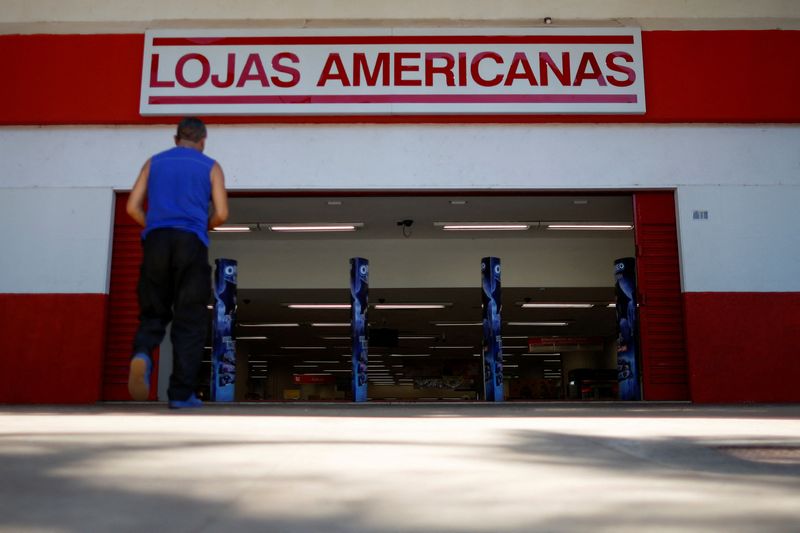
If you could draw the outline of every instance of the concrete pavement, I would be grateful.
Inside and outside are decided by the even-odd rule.
[[[737,532],[800,531],[800,406],[695,406],[684,404],[293,404],[209,405],[198,411],[169,412],[163,404],[110,404],[94,406],[0,406],[0,531],[114,532],[223,532],[234,531],[318,532],[714,531]]]

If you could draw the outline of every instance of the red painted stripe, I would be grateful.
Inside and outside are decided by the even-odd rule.
[[[578,95],[556,95],[552,94],[538,95],[446,95],[438,94],[436,95],[280,95],[196,96],[154,96],[149,98],[149,103],[155,105],[172,105],[179,104],[196,105],[219,104],[389,104],[431,104],[438,103],[451,104],[460,103],[479,104],[497,103],[501,104],[520,103],[532,104],[539,103],[637,103],[637,95],[600,95],[596,94]]]
[[[584,35],[580,36],[558,35],[521,36],[509,35],[491,35],[484,36],[467,35],[463,36],[268,36],[256,37],[252,36],[234,37],[161,37],[153,39],[153,46],[236,46],[240,45],[255,46],[310,45],[372,45],[395,44],[421,45],[434,44],[633,44],[634,38],[628,35]]]
[[[692,400],[699,403],[732,402],[800,402],[800,359],[798,355],[797,340],[800,329],[800,292],[787,293],[684,293],[684,302]]]
[[[800,81],[800,69],[787,69],[800,55],[800,31],[647,31],[642,33],[647,110],[644,115],[489,115],[321,116],[220,116],[208,118],[210,123],[456,123],[800,123],[800,99],[796,96]],[[139,105],[144,37],[131,35],[0,35],[0,51],[6,83],[0,84],[0,125],[81,124],[155,124],[174,123],[176,117],[143,117],[139,115]]]
[[[100,400],[101,379],[106,318],[107,296],[102,294],[0,294],[0,336],[3,340],[3,347],[0,351],[0,362],[4,371],[0,373],[0,403],[93,403]]]

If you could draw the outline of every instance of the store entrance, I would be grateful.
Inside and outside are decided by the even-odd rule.
[[[370,260],[368,397],[374,401],[476,401],[484,399],[480,258],[492,256],[502,259],[502,331],[506,401],[607,400],[616,399],[617,343],[613,262],[618,258],[635,256],[631,195],[535,195],[319,196],[307,197],[231,197],[231,221],[226,225],[241,230],[212,233],[210,255],[238,260],[237,365],[236,399],[240,401],[352,401],[349,293],[349,257],[364,257]],[[210,375],[210,352],[203,375]]]

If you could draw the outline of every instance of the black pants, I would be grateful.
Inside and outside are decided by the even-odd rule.
[[[140,324],[134,340],[134,354],[141,353],[151,354],[164,338],[167,325],[172,321],[171,338],[173,346],[173,368],[168,390],[169,400],[185,400],[197,389],[204,344],[206,339],[208,315],[207,306],[211,293],[211,270],[208,260],[208,249],[196,235],[190,232],[172,229],[158,229],[149,233],[143,243],[144,258],[141,267],[138,289],[140,312]]]

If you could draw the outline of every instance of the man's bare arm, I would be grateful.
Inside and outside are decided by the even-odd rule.
[[[136,180],[127,202],[126,209],[127,212],[140,226],[145,227],[146,223],[146,217],[144,209],[144,204],[147,194],[147,189],[150,166],[149,158],[142,168]]]
[[[208,229],[212,229],[224,223],[227,219],[229,214],[227,193],[225,187],[225,183],[224,174],[219,164],[215,163],[211,171],[211,188],[212,212],[208,224]]]

